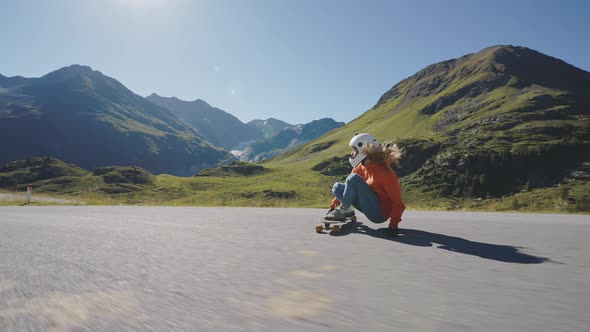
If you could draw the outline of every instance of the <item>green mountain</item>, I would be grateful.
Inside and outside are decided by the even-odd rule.
[[[155,176],[140,167],[132,166],[118,166],[98,167],[92,173],[71,164],[67,164],[54,158],[44,157],[13,161],[0,166],[0,189],[19,192],[26,191],[28,185],[32,185],[34,192],[53,196],[82,197],[86,199],[99,199],[100,203],[113,204],[113,202],[108,200],[108,196],[144,191],[153,188]]]
[[[140,166],[154,173],[166,173],[178,175],[191,175],[204,168],[216,165],[234,158],[225,151],[211,147],[192,129],[180,122],[167,110],[151,103],[132,92],[116,80],[85,66],[73,65],[50,73],[40,78],[4,77],[0,78],[0,152],[0,164],[13,160],[39,156],[54,157],[90,170],[100,166],[123,165]]]
[[[242,142],[255,140],[262,137],[261,131],[254,127],[246,125],[234,116],[220,109],[211,106],[203,100],[198,99],[192,102],[184,101],[174,97],[169,98],[160,96],[155,93],[145,98],[151,102],[166,108],[172,112],[179,120],[193,128],[205,139],[212,145],[221,147],[229,150]]]
[[[298,163],[303,168],[320,164],[318,171],[333,169],[342,171],[329,174],[348,173],[348,169],[342,166],[344,157],[348,152],[347,143],[354,133],[368,132],[382,139],[394,139],[405,151],[405,157],[399,170],[407,199],[413,200],[447,197],[499,197],[537,188],[549,187],[565,181],[586,179],[587,171],[584,162],[590,161],[590,73],[570,65],[560,60],[524,47],[494,46],[473,54],[431,65],[397,84],[383,95],[374,107],[345,126],[331,132],[291,154],[277,158],[276,163]]]
[[[91,174],[89,172],[74,165],[68,164],[56,159],[47,157],[41,158],[33,158],[25,160],[17,160],[0,166],[0,188],[6,188],[13,189],[19,187],[24,187],[29,184],[44,180],[63,177],[80,177]]]

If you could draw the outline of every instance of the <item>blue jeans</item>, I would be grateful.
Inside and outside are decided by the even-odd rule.
[[[382,215],[377,195],[365,181],[362,177],[357,174],[351,174],[346,179],[345,183],[335,183],[332,189],[334,196],[341,202],[341,206],[346,207],[353,206],[367,216],[369,220],[375,223],[381,223],[385,221],[385,219]]]

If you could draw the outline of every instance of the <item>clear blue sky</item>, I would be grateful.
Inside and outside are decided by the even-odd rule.
[[[39,77],[49,72],[74,63],[87,65],[117,79],[133,91],[144,96],[153,92],[186,100],[202,99],[233,114],[244,122],[257,118],[275,117],[291,123],[303,123],[326,116],[347,122],[371,108],[381,95],[402,79],[411,75],[429,64],[475,52],[492,45],[505,44],[525,46],[556,57],[585,70],[590,70],[590,1],[539,1],[535,0],[491,1],[434,1],[232,0],[0,0],[0,73],[7,76]]]

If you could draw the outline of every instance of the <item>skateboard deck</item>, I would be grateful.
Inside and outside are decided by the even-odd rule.
[[[338,232],[342,230],[342,226],[349,224],[355,223],[358,224],[362,224],[362,222],[357,221],[357,217],[355,216],[351,216],[342,221],[329,220],[321,219],[321,224],[316,224],[315,229],[317,233],[322,233],[325,229],[326,231],[330,230],[333,232]]]

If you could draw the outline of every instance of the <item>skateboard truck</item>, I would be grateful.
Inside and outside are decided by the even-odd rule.
[[[317,233],[322,233],[325,229],[326,231],[330,230],[333,232],[339,232],[342,230],[342,226],[343,226],[350,223],[357,223],[357,218],[356,216],[352,216],[350,217],[346,217],[346,219],[344,220],[322,220],[322,224],[318,224],[314,227]],[[358,222],[361,223],[363,222]]]

